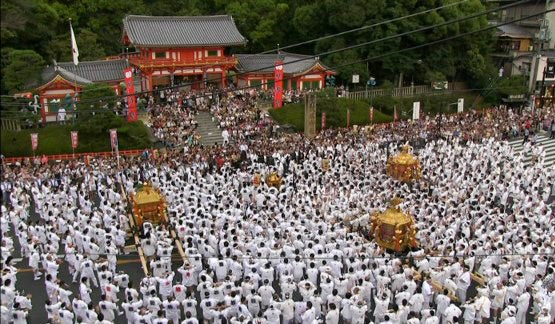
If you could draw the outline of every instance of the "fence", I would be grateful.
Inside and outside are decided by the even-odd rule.
[[[111,151],[107,152],[94,152],[86,153],[64,154],[50,155],[46,155],[48,161],[56,161],[77,159],[82,158],[86,156],[93,157],[104,157],[102,158],[111,157],[115,157],[115,153]],[[146,150],[142,149],[137,149],[133,150],[124,150],[119,152],[119,156],[134,156],[142,154]],[[10,157],[4,158],[4,163],[11,163],[22,162],[29,159],[33,159],[32,155],[29,157]],[[37,156],[40,158],[43,156]]]
[[[448,84],[448,89],[445,91],[439,91],[435,90],[429,85],[425,85],[413,86],[389,89],[372,89],[363,91],[347,92],[347,98],[351,99],[360,100],[377,97],[383,96],[402,97],[412,97],[421,95],[426,94],[430,95],[434,95],[446,93],[450,93],[454,91],[465,90],[467,86],[462,82],[452,82]]]
[[[21,130],[21,123],[19,119],[5,118],[1,118],[1,122],[0,127],[1,130],[6,130],[17,131]]]

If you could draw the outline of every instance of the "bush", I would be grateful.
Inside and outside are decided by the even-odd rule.
[[[322,112],[326,112],[326,128],[347,127],[347,109],[351,109],[351,125],[366,125],[370,123],[369,116],[369,105],[363,101],[358,101],[349,99],[335,98],[322,98],[320,97],[316,99],[317,103],[317,130],[321,130],[321,120]],[[296,131],[304,131],[304,104],[289,104],[280,109],[273,109],[269,111],[270,115],[280,124],[284,125],[288,124],[293,126]],[[392,117],[375,110],[374,113],[374,123],[380,123],[392,121]]]
[[[140,121],[130,123],[126,123],[123,118],[110,114],[102,114],[93,117],[84,122],[73,125],[47,125],[46,127],[38,129],[29,129],[18,131],[11,131],[3,130],[1,133],[1,151],[4,156],[9,157],[32,156],[32,154],[30,134],[35,132],[39,134],[39,144],[35,155],[72,154],[70,131],[79,131],[79,143],[75,153],[79,153],[111,151],[109,132],[110,128],[118,128],[119,150],[151,148],[151,144],[148,128]]]

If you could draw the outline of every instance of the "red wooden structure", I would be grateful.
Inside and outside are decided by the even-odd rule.
[[[246,40],[239,32],[231,16],[224,15],[218,16],[145,16],[127,15],[123,21],[123,45],[129,47],[134,47],[136,52],[127,56],[129,61],[140,73],[141,90],[152,91],[157,86],[165,86],[177,84],[184,84],[194,89],[202,89],[209,83],[222,87],[226,86],[227,73],[237,65],[237,59],[227,53],[230,46],[246,45]]]

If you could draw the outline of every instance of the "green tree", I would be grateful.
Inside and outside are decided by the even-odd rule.
[[[85,86],[80,95],[78,107],[80,119],[86,119],[93,115],[100,114],[103,112],[110,112],[114,106],[117,99],[116,94],[112,87],[107,84],[99,83],[94,83]]]
[[[248,0],[244,1],[234,1],[229,3],[226,8],[226,12],[234,17],[240,31],[249,39],[248,48],[252,53],[275,48],[278,43],[283,43],[284,35],[282,27],[282,19],[287,12],[289,8],[287,3],[278,2],[274,0]]]
[[[76,41],[79,51],[79,61],[87,61],[103,59],[107,56],[98,39],[98,35],[88,29],[81,29],[76,36]],[[49,45],[48,52],[50,57],[59,62],[72,61],[71,41],[70,40],[69,27],[67,33],[57,36]]]
[[[122,22],[124,17],[129,14],[150,14],[150,10],[145,6],[142,0],[128,0],[124,1],[102,0],[80,0],[76,6],[76,12],[78,16],[79,25],[85,27],[97,35],[100,43],[108,55],[114,55],[122,52],[121,35],[122,37]]]
[[[32,50],[12,50],[7,53],[8,63],[4,69],[3,74],[3,78],[4,84],[8,92],[13,93],[29,90],[39,85],[42,70],[43,70],[45,63],[41,55]]]

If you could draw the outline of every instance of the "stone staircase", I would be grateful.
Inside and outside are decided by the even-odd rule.
[[[218,127],[216,123],[212,121],[212,115],[208,112],[200,111],[198,115],[194,117],[197,120],[198,124],[197,132],[201,135],[200,144],[207,146],[211,146],[215,144],[221,145],[223,142],[223,138],[221,135],[221,131]]]

